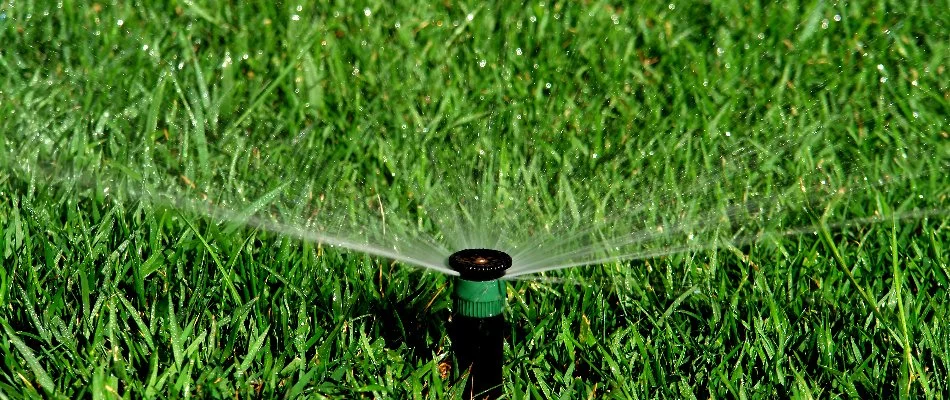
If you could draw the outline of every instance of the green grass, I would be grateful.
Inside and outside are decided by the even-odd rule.
[[[316,221],[357,237],[453,240],[446,227],[454,218],[488,221],[470,227],[484,237],[502,231],[514,241],[561,236],[590,227],[582,242],[664,226],[685,228],[620,250],[647,253],[687,244],[676,254],[577,268],[511,282],[505,391],[511,398],[950,397],[950,228],[948,221],[950,19],[943,5],[926,2],[790,2],[757,5],[726,1],[627,6],[609,2],[501,4],[403,1],[272,5],[268,2],[62,3],[22,1],[0,5],[0,320],[0,398],[358,397],[459,398],[466,376],[452,366],[448,334],[450,277],[269,230],[259,217],[291,228]]]

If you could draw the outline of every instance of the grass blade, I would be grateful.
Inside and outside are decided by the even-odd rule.
[[[241,375],[250,367],[264,343],[267,338],[269,327],[268,327],[257,337],[251,345],[247,354],[237,370],[236,374]]]
[[[176,366],[181,367],[184,360],[181,329],[179,326],[175,312],[173,303],[171,299],[168,299],[168,324],[171,343]]]
[[[241,304],[241,298],[231,278],[231,271],[225,269],[217,254],[206,240],[200,233],[195,226],[189,219],[185,218],[186,223],[199,239],[209,253],[214,263],[225,282],[226,285],[230,292],[233,301],[238,304]]]
[[[56,388],[52,379],[37,359],[31,350],[13,331],[6,321],[2,321],[3,328],[10,341],[18,350],[34,374],[37,381],[48,393],[56,393]]]

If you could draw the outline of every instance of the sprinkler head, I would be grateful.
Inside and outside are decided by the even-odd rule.
[[[505,325],[503,313],[506,301],[506,283],[501,279],[512,264],[512,258],[504,252],[490,249],[465,249],[452,254],[448,261],[450,267],[461,275],[454,283],[453,299],[457,318],[453,318],[454,331],[452,341],[460,368],[470,370],[470,376],[463,393],[465,398],[482,398],[495,399],[502,396],[504,353],[503,355]]]
[[[512,264],[512,258],[507,254],[500,251],[488,249],[465,249],[452,254],[449,259],[449,266],[461,274],[454,286],[454,299],[457,311],[462,316],[474,318],[486,318],[496,316],[502,313],[505,303],[505,283],[499,279]]]
[[[512,266],[512,258],[507,254],[501,251],[489,249],[465,249],[452,254],[449,258],[449,267],[460,273],[462,279],[470,281],[482,282],[495,280],[502,277],[507,269]]]

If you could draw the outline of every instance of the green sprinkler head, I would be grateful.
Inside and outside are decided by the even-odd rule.
[[[512,264],[512,258],[507,254],[498,250],[484,249],[465,249],[452,254],[449,259],[449,267],[460,273],[460,279],[456,282],[454,294],[457,311],[460,315],[476,318],[484,318],[496,316],[502,313],[505,303],[505,283],[499,280]]]

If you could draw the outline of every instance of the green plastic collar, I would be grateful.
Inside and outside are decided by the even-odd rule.
[[[454,294],[455,305],[459,314],[467,317],[478,318],[483,318],[492,317],[501,314],[505,305],[506,299],[506,285],[502,280],[480,281],[471,281],[459,278],[455,281]]]

